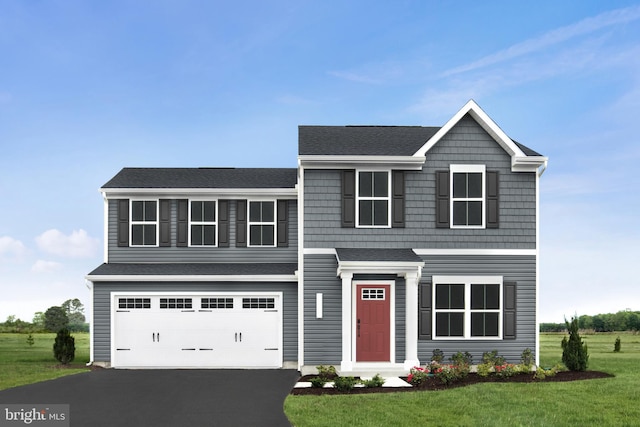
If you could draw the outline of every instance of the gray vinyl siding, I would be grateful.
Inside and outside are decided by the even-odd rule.
[[[263,263],[296,263],[298,239],[297,203],[294,199],[289,201],[288,230],[288,247],[235,247],[236,226],[236,200],[230,200],[230,247],[226,248],[210,247],[176,247],[177,233],[177,200],[171,200],[171,247],[117,247],[117,200],[109,200],[108,219],[108,258],[110,263],[143,263],[147,262],[164,263],[175,263],[224,262],[233,263],[254,262],[258,259]]]
[[[498,249],[534,249],[536,242],[536,178],[534,173],[511,173],[511,157],[470,117],[466,116],[427,153],[427,160],[422,171],[405,171],[405,228],[374,229],[341,227],[341,176],[339,170],[314,170],[306,169],[304,178],[305,248],[338,247],[342,248],[371,247],[404,248],[408,247],[454,249],[459,248]],[[451,229],[435,228],[435,170],[448,170],[451,164],[485,164],[487,170],[499,171],[499,190],[500,224],[498,229]]]
[[[474,363],[480,362],[483,352],[496,350],[510,362],[519,364],[521,353],[526,348],[530,348],[535,354],[536,342],[536,319],[535,315],[536,293],[536,265],[535,256],[424,256],[425,262],[421,283],[432,283],[432,275],[452,275],[485,276],[494,275],[503,276],[503,282],[516,282],[516,340],[418,340],[418,356],[421,362],[429,362],[435,348],[443,351],[447,360],[453,353],[469,351],[473,356]]]
[[[339,365],[342,358],[342,280],[336,275],[337,263],[335,255],[305,255],[304,322],[305,326],[304,345],[305,352],[304,357],[305,365],[328,364]],[[387,280],[395,282],[395,352],[396,362],[402,362],[405,357],[405,279],[390,275],[355,275],[352,280]],[[316,319],[316,293],[323,293],[323,315],[321,319]]]
[[[342,332],[341,328],[342,306],[342,284],[341,279],[336,276],[337,262],[334,255],[306,255],[304,262],[304,274],[305,278],[304,297],[304,365],[326,364],[339,365],[342,357]],[[316,319],[316,293],[323,293],[323,315],[321,319]]]
[[[283,361],[296,362],[298,345],[297,288],[297,282],[285,283],[213,283],[165,282],[155,283],[119,282],[99,282],[94,284],[93,320],[94,346],[94,362],[110,362],[111,339],[110,334],[111,325],[110,292],[174,292],[178,291],[193,292],[283,292]]]

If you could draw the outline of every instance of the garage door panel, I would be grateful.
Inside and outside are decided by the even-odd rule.
[[[277,368],[282,366],[282,318],[280,295],[257,296],[249,294],[221,295],[212,293],[177,297],[166,297],[161,295],[139,296],[125,299],[130,306],[114,311],[114,335],[113,340],[115,351],[113,365],[117,367],[211,367],[222,368],[245,367],[270,367]],[[121,299],[117,294],[114,298],[116,307],[121,307]],[[142,308],[139,300],[150,301]]]

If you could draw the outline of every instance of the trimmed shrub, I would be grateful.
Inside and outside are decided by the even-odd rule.
[[[385,381],[379,374],[376,374],[375,376],[368,380],[361,380],[361,383],[367,388],[371,388],[382,387]]]
[[[75,339],[71,336],[69,331],[66,327],[57,332],[53,348],[54,357],[62,364],[67,364],[74,360],[75,356]]]
[[[443,362],[444,358],[444,354],[442,350],[438,349],[434,349],[432,352],[432,354],[431,361],[440,364]]]
[[[564,337],[561,344],[563,351],[562,356],[562,360],[568,370],[575,371],[585,371],[588,366],[588,358],[589,360],[587,345],[583,341],[579,334],[578,320],[577,316],[572,318],[571,322],[565,321],[570,338]]]
[[[359,381],[355,377],[351,376],[339,376],[334,379],[334,386],[337,390],[342,391],[351,391]]]

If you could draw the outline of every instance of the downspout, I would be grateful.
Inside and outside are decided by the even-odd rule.
[[[540,289],[540,211],[540,194],[539,189],[540,187],[539,182],[540,178],[547,168],[548,160],[545,160],[542,166],[538,170],[536,177],[536,185],[535,189],[536,193],[536,268],[535,295],[536,295],[535,302],[535,348],[535,362],[536,366],[540,366],[540,328],[539,311]]]
[[[298,371],[301,372],[304,365],[304,168],[300,160],[298,160],[298,190],[297,195],[298,199],[297,203],[298,207],[298,291]]]
[[[90,338],[89,336],[90,344],[90,359],[86,366],[92,366],[94,362],[94,342],[93,337],[94,333],[93,320],[94,314],[93,287],[93,283],[89,280],[85,278],[85,284],[90,293],[89,299],[90,303],[91,311],[91,315],[89,319],[89,330]]]

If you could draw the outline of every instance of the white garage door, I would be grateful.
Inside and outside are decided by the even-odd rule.
[[[113,293],[112,298],[112,367],[230,368],[278,368],[282,366],[282,325],[281,294],[277,293],[153,294],[133,294]]]

